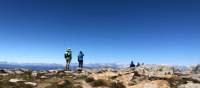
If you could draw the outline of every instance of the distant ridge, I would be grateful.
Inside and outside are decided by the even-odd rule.
[[[17,63],[11,62],[1,61],[0,64],[0,69],[17,69],[22,68],[34,70],[44,70],[59,69],[64,69],[64,65],[63,64],[49,63]],[[88,64],[84,64],[85,68],[90,69],[94,69],[107,68],[111,68],[116,69],[128,66],[126,65],[121,65],[113,63],[99,64],[101,63],[86,63]],[[71,69],[73,70],[77,68],[78,64],[76,63],[72,63],[71,65]]]

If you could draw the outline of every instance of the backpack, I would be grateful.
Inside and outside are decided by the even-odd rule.
[[[84,54],[79,54],[78,57],[78,61],[82,61],[83,59]]]

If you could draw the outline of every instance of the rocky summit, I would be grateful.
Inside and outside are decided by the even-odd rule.
[[[195,67],[194,68],[193,70],[189,70],[185,71],[175,70],[174,67],[169,66],[165,65],[141,65],[141,66],[130,68],[113,69],[111,68],[91,69],[79,69],[72,71],[66,71],[61,69],[51,70],[29,70],[23,69],[25,70],[17,69],[1,69],[0,72],[0,88],[200,88],[200,82],[199,65]]]

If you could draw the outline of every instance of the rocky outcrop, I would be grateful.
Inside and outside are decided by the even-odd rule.
[[[15,72],[9,69],[3,69],[2,71],[9,74],[15,74]]]
[[[198,64],[194,69],[194,73],[199,74],[200,74],[200,64]]]
[[[154,81],[145,81],[133,86],[127,88],[171,88],[168,82],[164,80],[158,80]]]
[[[183,84],[177,87],[180,88],[200,88],[200,84],[194,83],[186,83],[188,84]]]

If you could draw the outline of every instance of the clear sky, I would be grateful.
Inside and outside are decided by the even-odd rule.
[[[195,64],[200,63],[200,0],[0,0],[0,61],[17,62],[28,62],[61,63],[65,63],[64,57],[64,53],[69,46],[72,50],[73,54],[73,63],[77,63],[77,54],[81,49],[85,54],[85,63],[121,63],[123,64],[128,63],[132,60],[136,62],[142,62],[150,64]]]

